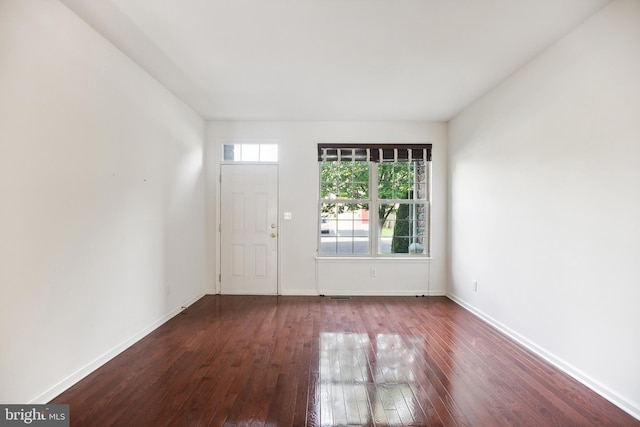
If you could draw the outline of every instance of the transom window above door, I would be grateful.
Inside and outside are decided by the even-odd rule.
[[[319,256],[430,256],[430,184],[431,144],[318,144],[318,157],[320,178],[319,219]]]
[[[222,147],[223,150],[222,157],[223,162],[278,162],[278,145],[271,143],[234,143],[232,144],[223,144]]]

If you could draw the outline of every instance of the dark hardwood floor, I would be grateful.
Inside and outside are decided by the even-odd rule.
[[[444,297],[356,297],[345,300],[316,297],[207,296],[52,401],[70,404],[71,427],[90,426],[404,426],[444,425],[449,426],[639,426],[640,422],[540,359]]]

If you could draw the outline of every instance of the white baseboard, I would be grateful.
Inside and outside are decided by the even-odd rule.
[[[205,295],[201,294],[173,309],[166,314],[137,333],[73,373],[60,381],[42,393],[31,400],[28,404],[45,404],[47,403],[109,361],[181,312],[183,306],[189,306]]]
[[[575,379],[584,385],[600,395],[632,416],[640,420],[640,406],[619,395],[614,391],[599,382],[552,353],[523,336],[465,301],[450,293],[449,292],[446,296],[453,301],[520,344],[554,366]]]
[[[403,291],[395,291],[391,292],[387,291],[376,291],[372,292],[366,291],[359,291],[341,290],[330,289],[326,290],[318,290],[318,295],[345,296],[414,296],[446,296],[446,291],[442,290],[428,290],[421,291],[417,290]]]
[[[447,296],[446,291],[442,290],[418,291],[414,290],[410,291],[398,291],[390,292],[386,291],[382,292],[369,292],[345,290],[335,291],[337,290],[326,290],[326,291],[311,289],[313,290],[305,289],[288,289],[283,291],[278,295],[283,296],[315,296],[324,295],[347,296]],[[214,294],[206,294],[210,296]]]
[[[280,296],[318,296],[318,294],[317,290],[313,289],[288,289],[286,290],[281,290]]]

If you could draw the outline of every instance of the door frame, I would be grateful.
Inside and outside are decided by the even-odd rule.
[[[216,186],[216,195],[215,200],[216,206],[215,245],[216,251],[215,262],[216,266],[215,291],[218,295],[222,293],[221,284],[222,250],[221,225],[222,217],[221,207],[222,203],[222,166],[244,166],[248,165],[255,166],[276,166],[276,191],[278,203],[276,207],[277,213],[277,217],[276,221],[278,236],[276,244],[277,257],[276,266],[276,296],[281,295],[280,271],[281,271],[281,238],[280,205],[280,171],[279,164],[275,162],[237,162],[219,161],[217,169]]]

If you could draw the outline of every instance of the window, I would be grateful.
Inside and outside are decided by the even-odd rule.
[[[365,256],[429,256],[430,196],[429,186],[431,151],[431,144],[390,145],[329,144],[318,144],[318,159],[320,168],[319,233],[319,254],[326,256],[360,255]]]
[[[223,161],[230,162],[276,162],[278,159],[278,144],[223,144]]]

